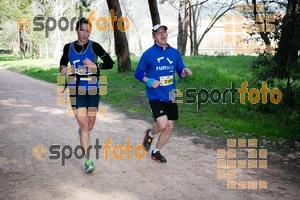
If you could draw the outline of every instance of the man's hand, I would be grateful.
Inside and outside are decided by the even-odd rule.
[[[160,84],[160,82],[159,81],[152,78],[145,78],[147,77],[143,78],[146,79],[144,81],[148,87],[153,88],[157,88]]]
[[[160,82],[157,80],[156,79],[153,83],[152,88],[158,88],[156,87],[160,86]]]
[[[192,71],[190,69],[186,68],[185,68],[182,70],[181,77],[184,78],[188,75],[192,76],[190,75],[192,75]]]

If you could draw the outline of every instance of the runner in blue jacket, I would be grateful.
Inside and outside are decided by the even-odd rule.
[[[151,154],[152,159],[158,162],[163,163],[167,162],[166,158],[161,155],[160,151],[164,146],[166,144],[172,133],[174,125],[174,121],[178,119],[178,108],[176,103],[173,103],[169,96],[170,92],[176,88],[175,70],[180,78],[184,78],[188,75],[192,75],[192,71],[185,67],[180,54],[179,51],[171,47],[167,42],[168,36],[167,31],[167,27],[163,25],[158,24],[153,27],[152,31],[153,39],[155,44],[144,52],[139,62],[135,73],[135,77],[142,82],[146,84],[146,91],[153,115],[156,122],[151,129],[146,130],[143,142],[144,147],[148,151],[150,148],[155,135],[161,132],[157,143]]]

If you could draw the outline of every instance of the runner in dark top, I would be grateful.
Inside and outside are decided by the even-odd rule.
[[[91,23],[87,19],[83,18],[76,23],[76,31],[78,36],[78,40],[64,45],[63,54],[60,61],[60,67],[59,69],[62,76],[68,74],[68,85],[70,98],[73,110],[79,126],[80,142],[83,147],[86,156],[85,167],[86,173],[94,171],[94,165],[89,156],[89,150],[91,145],[90,138],[90,132],[94,126],[99,103],[99,92],[98,85],[99,81],[100,69],[112,69],[114,62],[109,55],[109,54],[105,52],[101,45],[93,41],[89,40]],[[104,63],[96,63],[99,56]]]

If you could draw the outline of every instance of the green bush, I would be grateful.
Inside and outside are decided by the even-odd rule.
[[[254,81],[257,84],[261,84],[262,81],[266,81],[270,86],[274,86],[274,79],[276,75],[276,63],[272,55],[268,54],[260,54],[257,59],[254,60],[251,67],[252,69]]]
[[[281,91],[282,95],[282,99],[280,103],[276,105],[274,104],[268,98],[267,104],[259,103],[255,105],[255,109],[260,112],[271,113],[278,118],[295,133],[297,138],[299,138],[300,124],[299,126],[300,116],[300,97],[298,76],[298,72],[294,71],[286,72],[282,73],[278,67],[276,62],[274,56],[267,54],[260,54],[253,62],[251,67],[252,69],[252,81],[255,86],[259,86],[263,81],[267,82],[269,88],[271,89],[276,87]],[[290,98],[292,94],[292,104]],[[298,69],[293,67],[292,69]]]

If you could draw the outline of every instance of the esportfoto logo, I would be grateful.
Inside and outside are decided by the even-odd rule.
[[[115,160],[121,160],[125,156],[126,161],[131,159],[131,153],[133,153],[134,158],[138,160],[142,160],[146,155],[146,151],[143,145],[139,144],[135,146],[131,144],[130,140],[127,136],[124,146],[117,144],[113,146],[111,143],[113,138],[107,138],[103,144],[104,145],[100,145],[98,137],[95,145],[90,145],[87,150],[88,154],[94,147],[96,154],[96,161],[100,157],[99,152],[103,147],[103,156],[104,160],[109,160],[111,154]],[[36,145],[33,149],[32,153],[34,157],[38,160],[44,160],[48,158],[51,159],[55,160],[62,159],[62,166],[65,166],[65,160],[71,159],[73,156],[77,159],[83,159],[85,156],[85,151],[82,145],[78,145],[73,148],[69,145],[52,144],[48,149],[43,145]],[[51,154],[49,157],[47,156],[48,150]]]
[[[230,96],[231,101],[232,105],[236,103],[236,94],[239,93],[239,100],[240,104],[246,104],[246,99],[252,104],[256,104],[260,102],[265,105],[268,101],[268,98],[274,104],[279,104],[282,99],[282,95],[281,91],[277,88],[269,89],[266,82],[262,82],[262,86],[260,89],[254,88],[248,89],[248,81],[242,83],[240,88],[235,88],[234,83],[231,83],[231,87],[227,88],[222,91],[216,88],[209,90],[205,88],[201,88],[198,92],[196,88],[189,88],[185,90],[185,94],[178,89],[172,90],[169,94],[169,99],[174,103],[197,104],[197,111],[201,104],[205,104],[210,101],[215,104],[219,103],[226,104],[227,96]],[[247,98],[245,97],[247,93]]]
[[[84,16],[81,10],[79,17],[72,17],[71,20],[64,16],[57,19],[51,16],[47,18],[41,15],[35,16],[32,21],[27,17],[20,17],[16,22],[17,28],[23,31],[31,31],[31,25],[33,22],[33,31],[45,31],[46,38],[49,38],[49,33],[53,31],[57,28],[61,31],[68,31],[66,30],[74,31],[75,29],[76,22]],[[111,9],[108,17],[100,16],[96,18],[95,16],[96,10],[91,10],[87,17],[92,26],[94,21],[96,26],[97,30],[101,32],[105,31],[109,27],[111,32],[115,31],[114,30],[114,23],[117,23],[118,30],[122,32],[126,32],[129,28],[130,24],[129,20],[126,16],[122,16],[118,18],[115,14],[114,10]],[[92,31],[92,27],[90,27],[90,31]]]

